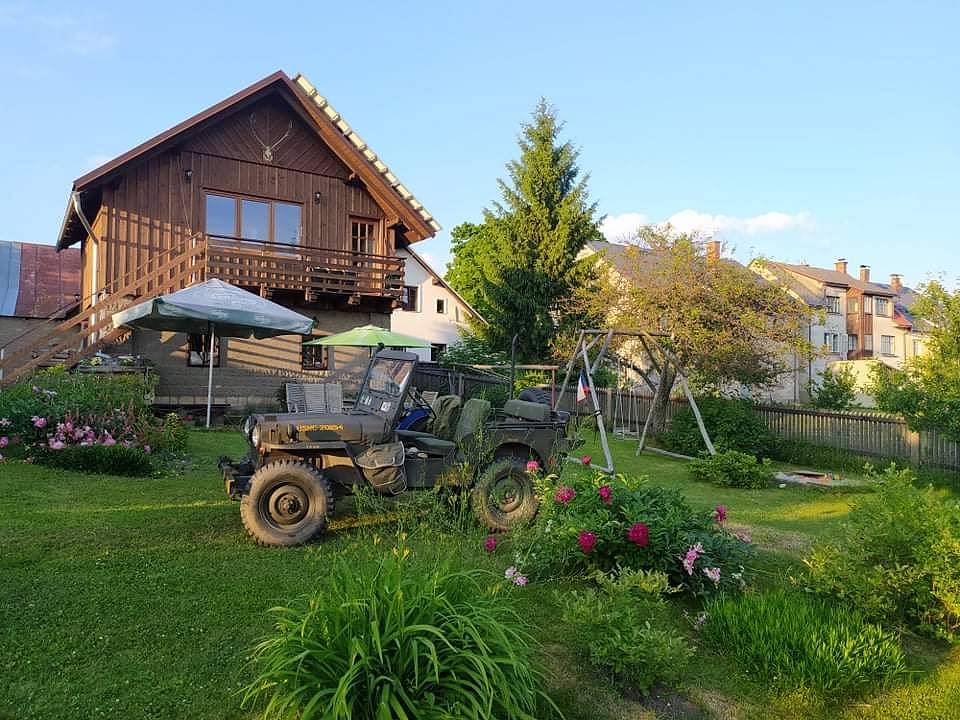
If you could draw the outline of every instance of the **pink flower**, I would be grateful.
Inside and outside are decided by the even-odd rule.
[[[721,524],[726,520],[727,516],[727,509],[725,505],[719,505],[715,507],[714,516],[717,522]]]
[[[105,432],[103,437],[99,443],[104,446],[109,447],[116,445],[116,440],[107,432]]]
[[[554,497],[555,501],[563,504],[567,504],[575,498],[576,492],[572,487],[566,486],[561,486],[556,492]]]
[[[514,584],[518,586],[525,586],[528,582],[527,576],[517,574],[513,579]]]
[[[628,540],[639,547],[645,547],[649,542],[649,531],[648,526],[641,522],[638,522],[631,526],[627,533]]]
[[[720,568],[716,567],[711,568],[704,568],[703,571],[706,576],[716,584],[719,584],[720,580]]]
[[[533,473],[537,472],[540,468],[540,463],[536,460],[532,460],[532,459],[527,462],[526,467],[527,472]]]
[[[598,488],[598,493],[604,503],[608,505],[612,504],[612,489],[610,485],[605,485]]]
[[[692,575],[695,562],[703,551],[702,543],[699,543],[689,548],[682,559],[682,564],[688,575]]]
[[[46,427],[47,423],[47,419],[43,417],[37,416],[32,416],[32,422],[33,426],[38,429],[42,429]]]
[[[54,437],[49,440],[48,444],[51,449],[56,450],[62,450],[65,446],[64,442]]]
[[[595,534],[588,531],[584,530],[579,533],[577,542],[584,554],[588,554],[592,551],[596,544],[597,538]]]
[[[509,566],[505,571],[504,575],[506,579],[511,579],[517,576],[519,572],[515,566]]]
[[[9,444],[9,438],[6,436],[0,436],[0,449],[7,447]]]
[[[581,461],[583,465],[588,466],[591,464],[592,460],[592,456],[588,455],[584,455],[581,457]]]
[[[489,535],[485,540],[484,545],[485,550],[489,553],[493,553],[497,546],[497,539],[493,535]]]

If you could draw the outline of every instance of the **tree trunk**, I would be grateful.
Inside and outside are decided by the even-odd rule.
[[[653,437],[665,432],[671,391],[676,379],[676,370],[672,363],[664,362],[653,400],[653,412],[650,423],[649,432]]]

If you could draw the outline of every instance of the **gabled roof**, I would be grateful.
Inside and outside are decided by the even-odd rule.
[[[92,221],[100,203],[100,190],[103,185],[130,163],[173,146],[182,140],[185,135],[209,126],[230,112],[270,93],[280,93],[318,134],[321,140],[362,180],[376,200],[395,213],[413,233],[416,241],[433,236],[441,228],[434,218],[328,102],[301,73],[291,80],[283,71],[278,71],[148,140],[75,180],[72,190],[81,193],[80,205],[86,218]],[[81,240],[84,234],[71,193],[56,247],[61,249]]]
[[[488,323],[482,315],[456,291],[419,255],[408,246],[402,249],[412,257],[438,284],[446,289],[459,302],[465,307],[478,319],[487,326]]]
[[[811,266],[768,261],[767,266],[775,266],[783,269],[809,278],[827,285],[844,288],[854,288],[868,294],[893,297],[896,293],[877,283],[865,282],[857,278],[833,269],[819,268]]]
[[[62,317],[66,308],[78,301],[81,291],[81,260],[79,250],[68,250],[58,253],[54,246],[11,242],[0,242],[0,316],[34,318]]]

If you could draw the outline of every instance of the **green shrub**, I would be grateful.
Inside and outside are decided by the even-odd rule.
[[[761,458],[771,456],[777,440],[765,423],[754,411],[750,401],[713,397],[697,398],[697,404],[709,435],[717,450],[736,450]],[[661,438],[668,450],[693,456],[707,450],[692,411],[689,407],[684,407],[675,414],[668,429]]]
[[[401,544],[378,561],[360,561],[341,553],[332,558],[328,579],[316,591],[289,606],[272,609],[276,630],[253,650],[254,679],[246,689],[244,702],[265,700],[265,717],[298,719],[367,720],[386,718],[506,718],[531,719],[551,716],[552,705],[540,689],[546,682],[535,661],[534,644],[512,603],[500,580],[482,571],[418,563]]]
[[[31,450],[30,455],[35,463],[49,467],[82,472],[134,477],[149,475],[153,469],[152,458],[141,449],[119,445],[110,446],[98,445],[83,446],[75,445],[56,450],[41,445]]]
[[[721,653],[731,657],[763,683],[783,689],[806,688],[834,696],[854,694],[874,686],[884,686],[905,673],[904,656],[895,638],[878,625],[869,623],[856,611],[847,607],[793,591],[777,590],[762,594],[747,594],[735,599],[722,599],[708,603],[702,632],[705,640]]]
[[[960,508],[955,502],[942,499],[933,488],[921,489],[913,486],[914,474],[892,465],[876,478],[876,492],[862,497],[850,513],[839,538],[818,543],[805,560],[812,588],[859,608],[871,619],[905,624],[923,633],[957,638],[960,627]]]
[[[691,461],[688,466],[689,473],[696,480],[710,482],[718,486],[755,489],[761,489],[768,486],[773,477],[770,460],[766,458],[761,462],[751,455],[733,450],[729,450]]]
[[[156,451],[167,452],[180,452],[185,451],[189,434],[189,430],[187,426],[176,413],[167,413],[159,424],[155,423],[151,424],[145,433],[144,442]]]
[[[693,509],[678,491],[648,484],[645,479],[598,474],[593,479],[580,476],[558,479],[554,474],[535,479],[540,508],[533,525],[515,531],[516,562],[524,573],[539,578],[579,575],[597,570],[609,571],[615,567],[661,571],[667,575],[674,586],[690,594],[707,594],[723,590],[738,590],[741,586],[749,546],[724,530],[713,512]]]
[[[573,639],[578,648],[598,670],[611,673],[620,681],[646,693],[656,683],[674,683],[679,680],[692,655],[692,650],[679,632],[671,626],[662,595],[671,590],[667,576],[663,573],[623,570],[609,575],[598,573],[599,588],[572,592],[560,598],[565,626],[572,629]]]
[[[857,382],[855,374],[849,367],[842,366],[835,370],[827,366],[823,372],[819,383],[811,381],[810,390],[814,407],[831,410],[843,410],[851,407],[855,404],[857,392]]]

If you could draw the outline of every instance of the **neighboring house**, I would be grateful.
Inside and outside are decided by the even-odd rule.
[[[8,242],[0,242],[0,358],[21,349],[29,349],[29,339],[33,331],[46,324],[50,318],[61,319],[77,309],[80,298],[81,255],[76,249],[57,253],[55,246]]]
[[[209,278],[219,278],[316,318],[318,336],[370,323],[387,327],[404,288],[404,246],[433,236],[440,226],[378,156],[306,78],[277,72],[75,180],[58,240],[60,250],[79,245],[82,255],[82,309],[75,320],[83,330],[82,347],[73,349],[76,358],[103,348],[149,357],[159,368],[158,401],[185,404],[203,396],[210,357],[204,337],[165,332],[112,330],[109,314],[130,304]],[[302,345],[300,337],[286,336],[267,340],[224,340],[214,354],[215,402],[273,402],[282,377],[323,378],[331,361],[322,349]]]
[[[861,265],[857,276],[849,275],[847,260],[840,258],[832,269],[762,260],[752,261],[751,269],[820,311],[820,318],[809,327],[809,340],[820,354],[804,363],[798,363],[796,377],[777,388],[770,399],[782,401],[805,401],[809,399],[806,389],[810,379],[817,383],[825,368],[841,363],[853,371],[862,385],[868,377],[870,362],[881,362],[892,367],[899,367],[907,360],[921,353],[923,348],[923,334],[908,310],[917,297],[910,288],[903,286],[899,275],[891,275],[891,282],[887,284],[870,281],[870,266]]]
[[[392,312],[390,329],[431,342],[431,348],[409,349],[418,354],[422,360],[436,362],[449,345],[455,344],[469,327],[471,321],[485,323],[482,317],[427,264],[422,257],[408,247],[398,251],[399,256],[405,259],[405,274],[400,306]]]

